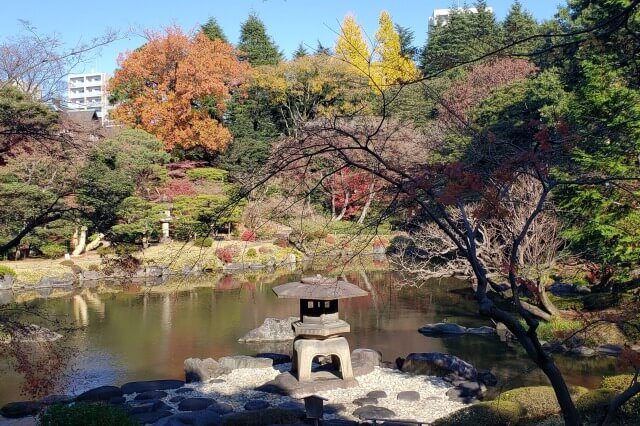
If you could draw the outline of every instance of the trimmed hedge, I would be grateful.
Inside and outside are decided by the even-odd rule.
[[[210,247],[214,244],[212,239],[207,237],[205,238],[199,237],[194,240],[193,244],[198,247]]]
[[[633,378],[633,374],[624,374],[609,377],[605,377],[601,383],[600,388],[605,389],[613,390],[618,393],[625,391],[629,386]],[[620,412],[623,416],[640,418],[640,395],[636,395],[619,408]]]
[[[433,426],[475,426],[484,425],[507,426],[516,425],[525,414],[525,410],[519,403],[510,401],[491,401],[477,403],[459,410],[443,418],[439,419],[432,423]]]
[[[527,412],[523,419],[527,421],[540,421],[559,413],[560,409],[554,390],[551,386],[534,386],[530,387],[525,387],[517,388],[501,393],[495,400],[501,402],[507,401],[519,403]],[[570,391],[574,399],[580,395],[584,394],[589,391],[583,387],[570,387]]]
[[[71,405],[53,405],[40,414],[38,421],[39,426],[136,426],[138,423],[128,417],[127,413],[123,409],[109,404],[81,402]]]
[[[583,417],[590,421],[595,421],[603,414],[604,410],[612,399],[619,393],[611,389],[596,389],[588,392],[579,397],[575,405]]]

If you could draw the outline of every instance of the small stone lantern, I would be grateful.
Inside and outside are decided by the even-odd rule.
[[[280,298],[295,298],[300,300],[300,320],[293,323],[293,327],[296,337],[294,341],[293,356],[293,370],[296,374],[299,382],[311,381],[311,367],[313,358],[318,355],[330,356],[334,365],[340,372],[343,380],[353,379],[353,375],[348,341],[341,335],[350,332],[350,326],[346,321],[339,319],[338,300],[354,297],[368,296],[367,292],[353,284],[333,278],[319,276],[303,278],[300,282],[292,282],[275,287],[273,291]]]

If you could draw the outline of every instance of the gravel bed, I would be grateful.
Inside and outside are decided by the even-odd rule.
[[[387,393],[387,398],[380,398],[377,405],[395,411],[397,419],[409,419],[427,423],[444,416],[465,406],[465,404],[448,400],[445,393],[451,386],[439,378],[405,373],[396,370],[376,367],[372,373],[357,378],[359,387],[322,392],[318,394],[328,399],[325,404],[344,404],[345,410],[331,414],[325,413],[325,419],[336,418],[358,420],[351,414],[359,407],[351,402],[356,399],[366,397],[369,392],[380,389]],[[204,397],[232,405],[235,411],[243,411],[245,403],[252,399],[260,399],[268,402],[273,406],[292,401],[299,403],[303,401],[288,397],[253,390],[254,388],[274,379],[281,371],[289,371],[291,364],[282,364],[273,368],[251,369],[237,369],[221,377],[226,382],[218,383],[194,383],[186,385],[192,392],[176,394],[174,390],[167,390],[168,396],[162,400],[177,411],[178,403],[168,402],[172,397],[178,395],[188,398],[195,397]],[[397,394],[403,391],[417,391],[420,395],[420,401],[416,402],[397,401]],[[135,394],[126,398],[132,399]]]

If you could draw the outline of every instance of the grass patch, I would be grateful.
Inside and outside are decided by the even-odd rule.
[[[432,423],[433,426],[473,426],[486,425],[507,426],[516,425],[525,414],[525,410],[522,405],[516,402],[508,401],[490,401],[477,403],[459,410],[443,418],[439,419]]]
[[[512,402],[520,404],[526,411],[526,415],[523,416],[523,420],[530,422],[540,421],[560,413],[560,408],[554,391],[551,386],[534,386],[530,387],[525,387],[517,388],[501,393],[495,400],[495,402]],[[578,398],[588,392],[586,388],[580,387],[570,387],[570,391],[574,399]]]
[[[125,411],[118,407],[109,404],[95,403],[83,403],[85,402],[71,405],[54,405],[50,407],[39,416],[38,423],[41,426],[136,426],[138,423],[129,418]]]

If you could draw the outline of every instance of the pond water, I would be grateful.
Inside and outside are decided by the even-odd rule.
[[[63,391],[75,393],[100,385],[121,384],[133,380],[161,378],[183,378],[183,360],[190,357],[219,357],[232,354],[254,354],[260,351],[280,349],[268,345],[261,347],[239,344],[237,339],[262,323],[267,316],[281,318],[297,315],[299,307],[297,300],[277,299],[271,290],[273,286],[301,278],[300,272],[274,276],[209,276],[146,289],[133,285],[120,286],[117,291],[102,286],[95,289],[84,289],[63,297],[37,300],[33,302],[49,315],[63,320],[75,329],[66,333],[65,344],[72,348],[66,374],[69,383]],[[444,352],[457,355],[481,369],[490,369],[499,379],[499,390],[530,384],[547,384],[543,376],[518,348],[510,348],[495,337],[471,336],[432,338],[422,336],[416,330],[424,324],[447,321],[467,326],[491,325],[474,314],[477,308],[465,282],[453,279],[428,282],[419,288],[407,286],[397,288],[399,278],[391,272],[360,272],[345,273],[348,280],[369,291],[371,296],[341,301],[340,307],[341,317],[351,324],[351,333],[347,335],[351,348],[365,347],[380,350],[385,360],[392,361],[413,352]],[[602,376],[617,372],[616,359],[601,357],[583,360],[558,356],[557,361],[569,383],[596,388]],[[20,396],[21,378],[5,364],[1,371],[0,404],[25,398]]]

